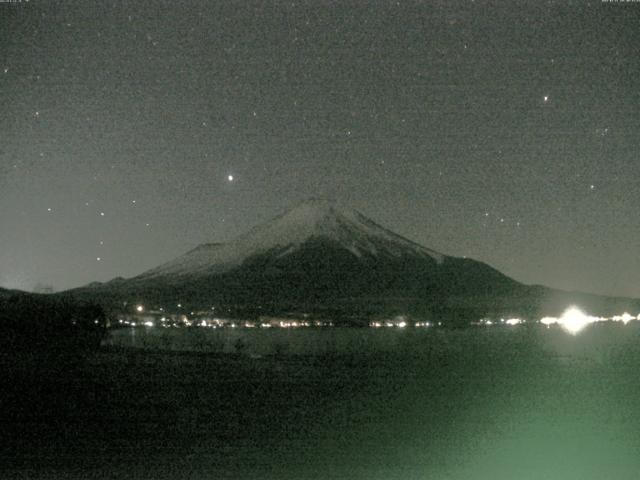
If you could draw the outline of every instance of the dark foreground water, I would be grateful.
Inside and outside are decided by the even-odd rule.
[[[1,478],[254,479],[581,479],[636,479],[640,470],[640,326],[630,325],[595,325],[575,337],[554,329],[516,327],[457,331],[308,330],[262,336],[222,338],[186,331],[171,334],[179,337],[158,340],[158,332],[136,330],[136,349],[120,347],[132,332],[122,331],[113,343],[81,364],[46,364],[3,358]],[[168,351],[179,346],[197,345],[188,352]],[[303,346],[317,345],[305,353]]]

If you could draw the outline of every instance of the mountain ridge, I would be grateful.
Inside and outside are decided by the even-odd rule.
[[[228,243],[207,243],[199,245],[185,254],[160,266],[142,273],[134,278],[143,279],[166,275],[205,274],[222,273],[241,264],[250,257],[278,248],[283,248],[279,255],[285,255],[292,252],[311,237],[327,237],[336,241],[357,256],[367,253],[375,255],[381,250],[394,255],[408,254],[427,255],[441,263],[445,256],[409,240],[382,227],[355,210],[346,208],[330,200],[315,198],[306,201],[288,210],[269,221],[255,227]]]
[[[421,318],[451,320],[462,323],[488,316],[511,316],[540,317],[546,315],[558,315],[571,304],[585,305],[591,314],[620,313],[623,308],[640,308],[640,301],[560,291],[544,287],[524,285],[483,262],[446,255],[413,242],[383,227],[354,209],[349,209],[324,199],[310,199],[226,243],[206,243],[197,246],[181,256],[134,277],[67,291],[62,294],[81,297],[120,309],[125,305],[141,303],[163,306],[166,312],[179,306],[192,310],[215,308],[230,315],[243,316],[276,315],[294,311],[335,318],[368,318],[389,314],[410,314]]]

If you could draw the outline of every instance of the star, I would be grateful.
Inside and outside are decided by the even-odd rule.
[[[595,189],[595,185],[591,184],[590,186],[590,190],[594,190]]]
[[[548,94],[547,96],[546,94],[543,98],[543,100],[546,104],[548,102],[549,98]]]
[[[229,182],[232,182],[234,179],[233,175],[228,175],[227,179],[228,179]]]
[[[101,261],[101,257],[96,257],[96,259],[99,263]]]
[[[100,212],[100,216],[105,216],[105,213],[104,212]]]
[[[52,212],[52,208],[47,208],[47,210],[48,212]]]

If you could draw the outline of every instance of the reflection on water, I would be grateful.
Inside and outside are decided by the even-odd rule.
[[[75,452],[57,464],[66,478],[100,477],[106,464],[110,474],[120,478],[152,478],[369,479],[632,479],[640,469],[639,441],[640,413],[636,400],[640,397],[640,325],[598,324],[573,337],[560,329],[521,325],[494,329],[443,330],[385,329],[221,330],[189,329],[141,329],[114,331],[113,343],[146,349],[107,350],[94,360],[87,377],[106,391],[99,399],[105,412],[97,429],[85,431],[77,424],[68,451]],[[159,353],[159,349],[180,350],[187,347],[192,353]],[[223,351],[239,353],[234,355],[204,354]]]

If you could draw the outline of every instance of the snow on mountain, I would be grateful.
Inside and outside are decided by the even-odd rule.
[[[394,233],[380,226],[355,210],[342,207],[334,202],[322,199],[313,199],[306,201],[272,220],[254,228],[245,234],[226,244],[202,244],[178,258],[146,272],[135,278],[144,279],[169,275],[174,276],[223,273],[239,265],[248,258],[267,252],[278,252],[277,255],[284,256],[295,251],[308,240],[315,239],[328,240],[344,248],[358,258],[364,255],[381,256],[429,258],[439,263],[444,262],[444,255],[421,246]]]

